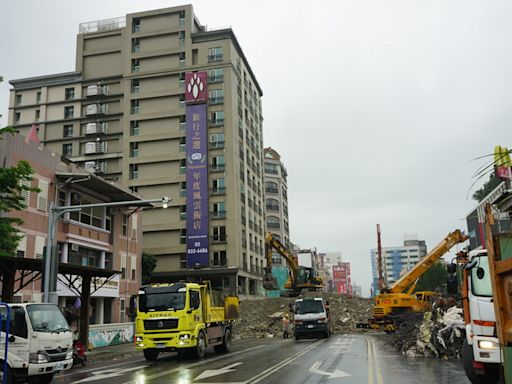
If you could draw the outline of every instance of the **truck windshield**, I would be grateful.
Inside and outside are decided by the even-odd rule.
[[[482,255],[480,256],[476,256],[477,262],[476,266],[471,269],[471,280],[472,292],[475,296],[479,296],[492,297],[492,288],[489,270],[489,266],[488,259],[487,255]]]
[[[184,309],[185,305],[185,292],[169,292],[166,290],[159,292],[153,289],[153,292],[140,295],[139,306],[139,311],[144,312],[156,311],[175,310],[180,310]]]
[[[27,311],[34,331],[43,332],[62,332],[69,331],[68,323],[60,310],[57,306],[38,304],[32,304],[27,306]]]
[[[320,313],[324,311],[324,309],[321,301],[317,300],[306,300],[304,301],[300,301],[296,303],[296,313],[299,314],[316,313]]]

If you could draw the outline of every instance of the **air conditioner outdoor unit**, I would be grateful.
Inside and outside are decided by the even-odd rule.
[[[89,87],[88,85],[86,92],[86,96],[95,96],[99,94],[99,89],[98,85],[90,85]]]
[[[96,162],[94,161],[86,161],[84,165],[84,169],[89,172],[95,172],[96,164]]]
[[[79,249],[79,245],[77,244],[71,243],[71,250],[74,251],[78,251]]]
[[[97,133],[98,129],[98,127],[97,123],[87,123],[86,128],[85,134],[92,134]]]
[[[96,153],[96,142],[87,142],[85,145],[85,154],[91,154]]]
[[[96,104],[89,104],[91,105],[87,105],[86,110],[86,115],[90,115],[97,114],[98,112],[98,105]]]

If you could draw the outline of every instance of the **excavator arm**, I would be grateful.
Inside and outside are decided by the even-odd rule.
[[[297,277],[298,269],[298,265],[295,259],[293,254],[286,248],[282,244],[279,240],[275,239],[271,233],[268,233],[265,238],[265,248],[266,266],[264,269],[265,274],[263,281],[263,287],[267,290],[274,290],[279,289],[276,279],[272,276],[272,250],[275,249],[286,261],[290,269],[291,277],[292,281],[296,281]]]
[[[439,244],[424,257],[414,265],[412,269],[393,284],[388,291],[390,293],[402,293],[406,291],[408,287],[413,287],[407,291],[412,293],[418,279],[437,261],[456,244],[461,243],[467,240],[468,236],[464,235],[460,230],[455,230],[447,235]]]

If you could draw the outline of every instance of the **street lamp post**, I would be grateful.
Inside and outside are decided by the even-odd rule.
[[[167,208],[169,200],[168,196],[158,199],[128,201],[105,203],[90,204],[69,206],[55,206],[53,202],[50,203],[48,219],[48,232],[43,274],[44,287],[43,292],[43,302],[48,303],[58,304],[57,284],[59,259],[57,255],[55,242],[57,221],[59,217],[68,212],[79,211],[85,208],[104,207],[123,207],[146,206],[153,203],[162,203],[163,208]]]

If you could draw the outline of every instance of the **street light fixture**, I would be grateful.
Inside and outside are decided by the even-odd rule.
[[[164,209],[168,207],[169,197],[163,197],[158,199],[127,201],[104,203],[100,203],[69,206],[55,206],[53,202],[50,202],[48,220],[48,233],[44,268],[42,273],[44,282],[43,297],[43,302],[58,304],[57,284],[59,260],[56,253],[55,235],[56,229],[56,222],[64,213],[79,211],[85,208],[106,207],[124,207],[147,206],[156,203],[162,203]]]

